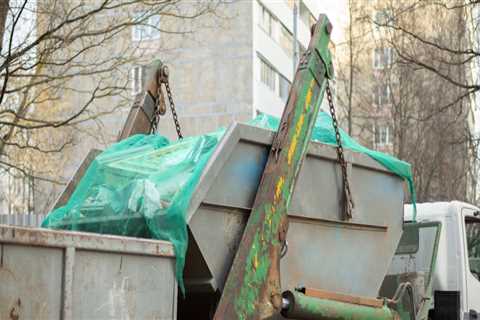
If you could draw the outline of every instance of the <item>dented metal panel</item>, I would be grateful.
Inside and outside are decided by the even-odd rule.
[[[167,242],[115,236],[108,236],[76,232],[54,231],[43,229],[24,228],[1,225],[0,233],[0,319],[176,319],[176,309],[177,287],[174,273],[175,259],[172,245]]]
[[[401,235],[403,211],[403,181],[366,155],[346,151],[345,155],[351,171],[349,175],[356,207],[353,220],[344,221],[340,204],[342,188],[340,169],[336,159],[335,149],[330,146],[311,142],[294,191],[289,213],[288,252],[281,262],[282,289],[286,290],[305,284],[317,288],[354,295],[376,296]],[[188,213],[188,222],[191,235],[189,244],[199,252],[187,255],[185,275],[187,286],[210,281],[213,290],[222,289],[251,209],[253,202],[274,134],[269,131],[237,123],[227,131],[208,164],[193,196]],[[192,269],[209,271],[192,274]],[[350,268],[354,262],[357,268]]]

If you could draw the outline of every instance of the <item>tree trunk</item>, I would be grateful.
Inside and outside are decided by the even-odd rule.
[[[6,22],[9,8],[9,0],[3,0],[1,1],[0,2],[0,52],[3,50],[1,50],[3,47],[3,41],[5,29]]]
[[[351,137],[352,133],[352,107],[353,85],[353,67],[354,69],[353,62],[353,48],[352,25],[352,4],[349,0],[349,20],[350,18],[349,27],[349,82],[348,105],[347,109],[348,129],[348,133]]]

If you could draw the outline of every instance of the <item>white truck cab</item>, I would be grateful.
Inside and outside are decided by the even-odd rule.
[[[389,272],[390,277],[408,274],[413,287],[417,290],[417,310],[426,305],[425,301],[429,301],[428,311],[419,319],[480,319],[480,294],[480,209],[470,204],[456,201],[448,202],[421,203],[417,204],[416,222],[412,224],[414,212],[412,205],[405,205],[405,230],[395,256],[392,261]]]

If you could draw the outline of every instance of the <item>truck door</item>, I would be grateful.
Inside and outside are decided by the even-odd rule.
[[[480,219],[475,216],[479,214],[471,209],[463,209],[462,212],[464,224],[464,240],[465,264],[466,286],[467,290],[466,294],[468,306],[468,310],[470,311],[470,319],[480,319],[480,314],[475,317],[475,313],[480,313]]]
[[[409,319],[412,312],[412,309],[416,311],[415,319],[428,319],[429,311],[433,308],[432,299],[432,275],[436,262],[441,226],[441,222],[431,222],[415,223],[411,222],[404,225],[404,231],[386,276],[379,291],[379,296],[392,299],[401,283],[409,282],[412,286],[414,307],[412,308],[411,303],[406,297],[402,300],[398,309],[402,319]]]

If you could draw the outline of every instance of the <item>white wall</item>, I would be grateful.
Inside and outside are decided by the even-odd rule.
[[[258,56],[260,55],[272,65],[276,71],[292,82],[294,74],[293,58],[286,54],[279,44],[268,35],[259,25],[259,12],[261,9],[259,2],[273,14],[289,31],[293,33],[293,11],[287,4],[286,0],[279,0],[275,1],[269,0],[257,0],[253,7],[253,50],[254,60],[253,67],[254,91],[254,103],[253,105],[254,111],[260,111],[277,116],[281,116],[286,103],[274,92],[268,87],[263,84],[260,79],[260,62]],[[297,35],[300,42],[307,48],[310,37],[309,28],[299,20]]]
[[[259,2],[266,8],[289,30],[293,33],[293,11],[288,5],[286,0],[255,0],[253,8],[253,72],[254,85],[253,86],[254,101],[253,105],[254,111],[259,111],[278,116],[282,115],[285,103],[279,96],[260,81],[260,62],[257,55],[261,55],[266,60],[280,73],[285,77],[292,82],[294,75],[293,57],[289,57],[276,41],[271,38],[259,25],[259,12],[261,9]],[[314,0],[304,0],[305,4],[316,18],[322,13],[337,12],[342,8],[343,0],[339,2],[332,1],[328,6],[321,2]],[[305,25],[298,16],[297,23],[297,39],[306,49],[310,40],[310,26]],[[322,104],[322,109],[327,110],[327,104],[325,98]],[[336,30],[337,34],[343,33],[343,26]]]

